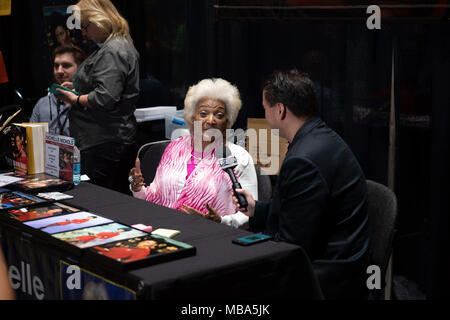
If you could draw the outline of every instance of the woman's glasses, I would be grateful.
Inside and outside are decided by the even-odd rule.
[[[86,30],[89,26],[91,24],[90,20],[86,25],[81,27],[82,30],[85,31],[86,31]]]

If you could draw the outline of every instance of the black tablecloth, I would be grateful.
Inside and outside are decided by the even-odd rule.
[[[87,183],[82,183],[74,189],[65,193],[75,196],[71,200],[64,203],[82,207],[88,210],[129,225],[140,223],[154,227],[152,229],[163,228],[176,229],[182,232],[173,238],[193,245],[197,248],[197,255],[135,270],[129,272],[130,276],[142,279],[143,287],[139,298],[162,299],[226,299],[303,298],[312,299],[317,297],[316,285],[309,260],[300,246],[270,241],[246,247],[233,244],[232,239],[251,234],[244,230],[237,229],[151,203]]]
[[[180,234],[172,239],[188,243],[196,247],[196,255],[125,272],[119,272],[90,261],[82,256],[80,260],[71,260],[71,256],[68,252],[54,251],[50,243],[33,237],[29,245],[36,252],[46,252],[84,268],[137,292],[137,299],[213,300],[217,301],[243,299],[255,300],[278,299],[314,299],[319,297],[317,282],[306,254],[300,246],[269,241],[245,247],[231,243],[233,239],[251,234],[247,231],[234,228],[151,203],[88,183],[84,182],[75,188],[65,193],[73,195],[73,199],[62,202],[128,225],[143,224],[156,228],[164,228],[180,230]],[[10,241],[23,241],[24,232],[18,240],[10,234]]]

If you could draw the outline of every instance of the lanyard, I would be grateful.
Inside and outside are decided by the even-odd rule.
[[[66,123],[67,123],[68,118],[67,114],[63,123],[60,122],[61,117],[65,110],[64,109],[61,113],[60,108],[62,102],[57,99],[57,105],[56,103],[57,111],[57,118],[56,118],[58,126],[58,130],[57,134],[61,134],[64,128]],[[53,119],[52,108],[52,101],[50,95],[48,95],[49,99],[50,117],[50,121],[54,120]],[[70,108],[70,107],[71,106],[67,107]]]

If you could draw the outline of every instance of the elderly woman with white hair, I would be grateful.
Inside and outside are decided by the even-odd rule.
[[[227,81],[222,79],[204,79],[197,84],[189,88],[185,99],[184,118],[191,134],[181,137],[169,144],[165,150],[160,162],[153,182],[146,188],[138,163],[130,172],[131,189],[135,197],[191,214],[200,216],[235,227],[243,227],[248,221],[248,217],[236,209],[232,199],[233,192],[231,180],[227,173],[223,171],[217,159],[223,155],[223,147],[227,146],[239,164],[234,168],[235,174],[242,187],[257,197],[257,180],[256,173],[252,158],[245,149],[226,140],[226,130],[232,127],[237,117],[242,104],[238,89]]]

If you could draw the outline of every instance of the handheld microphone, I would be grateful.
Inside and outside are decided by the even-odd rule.
[[[224,152],[223,154],[224,158],[218,159],[219,164],[224,171],[228,174],[230,178],[232,183],[232,187],[235,195],[241,208],[246,208],[248,205],[247,201],[244,195],[236,192],[236,189],[242,189],[242,188],[235,175],[233,168],[238,165],[236,157],[232,156],[229,148],[224,146],[223,150]],[[231,155],[228,158],[227,155]]]

